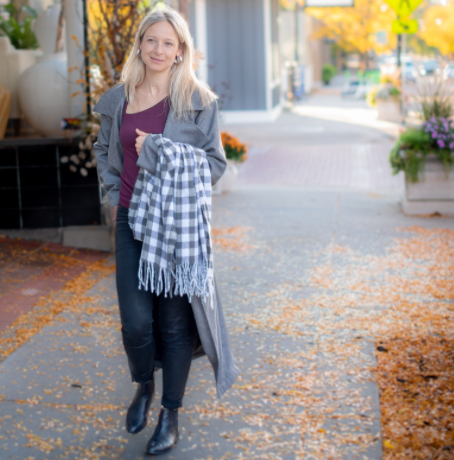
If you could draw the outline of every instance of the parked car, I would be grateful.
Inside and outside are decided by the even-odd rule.
[[[417,72],[412,62],[411,61],[407,61],[402,63],[402,72],[404,77],[406,81],[414,81],[417,75]]]
[[[436,60],[429,60],[423,62],[419,69],[419,72],[421,76],[434,76],[439,75],[441,74],[441,70],[439,62]]]
[[[354,81],[350,81],[345,84],[342,90],[342,96],[353,96],[356,92],[360,86],[360,82],[357,80],[352,80]]]
[[[450,62],[444,67],[443,72],[443,79],[447,80],[450,79],[454,79],[454,62]]]

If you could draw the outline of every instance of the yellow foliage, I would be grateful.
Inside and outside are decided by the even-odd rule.
[[[452,3],[445,6],[433,6],[427,9],[424,15],[424,25],[421,29],[420,36],[430,46],[434,46],[444,55],[454,55],[454,4]]]
[[[137,0],[88,0],[87,5],[89,22],[91,57],[92,62],[100,67],[104,79],[109,87],[119,82],[121,71],[125,63],[132,48],[136,31],[141,20],[148,10],[144,2]]]
[[[396,36],[391,31],[391,23],[397,17],[395,12],[382,0],[355,0],[355,7],[307,8],[306,12],[311,15],[322,21],[324,26],[315,32],[314,39],[323,37],[328,37],[334,39],[348,52],[357,52],[363,54],[373,49],[376,53],[381,53],[390,51],[394,49],[396,45]],[[382,45],[377,42],[375,34],[380,31],[388,31],[388,45]]]

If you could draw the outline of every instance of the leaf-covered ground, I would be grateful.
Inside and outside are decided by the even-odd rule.
[[[415,227],[385,201],[332,194],[299,194],[269,191],[219,197],[214,233],[217,279],[221,289],[233,347],[242,375],[223,399],[216,399],[211,368],[205,357],[193,363],[180,421],[180,442],[167,458],[178,459],[323,459],[451,459],[453,454],[453,385],[454,231],[437,227],[453,225],[445,219],[419,219]],[[135,437],[125,433],[124,416],[134,392],[122,347],[112,264],[97,263],[60,293],[45,300],[0,338],[0,348],[7,358],[0,366],[0,455],[1,459],[144,459],[143,450],[155,424],[159,408],[160,381],[148,428]]]

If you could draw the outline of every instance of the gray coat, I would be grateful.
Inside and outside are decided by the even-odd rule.
[[[108,196],[109,201],[112,206],[118,205],[121,182],[120,176],[123,170],[123,149],[120,138],[120,131],[125,97],[123,83],[107,91],[93,110],[102,115],[101,126],[94,149],[97,160],[97,168],[100,181]],[[226,167],[226,161],[220,137],[217,120],[217,105],[215,101],[210,105],[203,107],[199,94],[195,92],[192,98],[193,111],[188,111],[186,118],[176,119],[171,108],[162,135],[174,142],[186,143],[202,149],[206,152],[211,171],[211,176],[213,185],[220,179]],[[195,352],[194,357],[205,353],[214,368],[218,398],[222,396],[235,381],[239,373],[231,350],[218,289],[216,285],[217,309],[204,308],[199,297],[192,297],[192,306],[203,351]],[[156,169],[158,149],[151,136],[147,136],[136,164],[153,173]]]

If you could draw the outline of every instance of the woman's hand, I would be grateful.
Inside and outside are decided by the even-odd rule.
[[[117,215],[118,205],[112,208],[112,220],[114,223],[117,219]]]
[[[141,150],[144,142],[148,134],[138,129],[136,129],[137,139],[136,137],[135,147],[138,155],[140,155]]]

